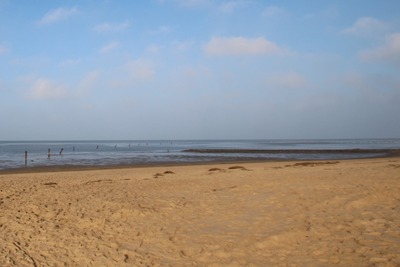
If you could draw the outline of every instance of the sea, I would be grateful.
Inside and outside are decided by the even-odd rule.
[[[278,160],[324,160],[362,158],[385,156],[390,151],[400,149],[400,138],[393,138],[389,139],[370,139],[292,140],[125,140],[81,141],[0,141],[0,170],[24,168],[28,167],[67,166],[116,166],[120,165],[133,166],[171,164],[183,164],[221,162],[234,162]]]

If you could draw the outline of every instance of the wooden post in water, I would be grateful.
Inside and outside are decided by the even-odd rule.
[[[27,164],[28,157],[28,153],[26,150],[25,152],[25,167]]]

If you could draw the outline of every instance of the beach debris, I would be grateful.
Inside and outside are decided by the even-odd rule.
[[[45,183],[42,185],[53,186],[58,184],[54,182],[47,182],[49,183]]]
[[[244,170],[248,171],[248,169],[242,166],[230,166],[232,167],[227,168],[232,170],[236,169],[240,170]]]
[[[155,173],[153,177],[155,178],[158,178],[163,176],[165,175],[161,173],[157,173],[156,174]]]
[[[170,174],[176,174],[172,171],[168,170],[166,171],[165,171],[162,173],[158,173],[154,174],[154,176],[152,177],[157,178],[162,177],[162,176]]]
[[[395,168],[400,168],[400,164],[390,164],[387,166]]]
[[[20,243],[21,242],[16,241],[12,243],[14,244],[14,246],[19,250],[23,252],[32,262],[33,266],[36,267],[38,266],[35,260],[28,252],[23,249]]]
[[[225,172],[225,170],[224,169],[213,167],[215,168],[211,168],[207,171],[214,172],[218,172],[216,171],[221,172]]]
[[[299,162],[292,165],[287,165],[284,167],[314,167],[320,165],[324,165],[337,164],[341,162],[337,161],[331,161],[315,162],[309,161],[311,162]]]
[[[282,169],[284,167],[278,166],[276,167],[272,167],[272,169]]]
[[[215,187],[212,191],[214,192],[226,190],[237,188],[237,186],[229,186],[231,187],[216,188]]]
[[[111,182],[114,180],[108,179],[101,179],[99,180],[89,181],[85,183],[86,185],[91,183],[104,182]]]

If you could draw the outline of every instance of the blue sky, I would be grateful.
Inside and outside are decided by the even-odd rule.
[[[215,139],[352,138],[371,138],[400,137],[400,0],[374,1],[342,1],[176,0],[121,1],[103,0],[61,1],[55,0],[26,1],[0,0],[0,140],[151,139]]]

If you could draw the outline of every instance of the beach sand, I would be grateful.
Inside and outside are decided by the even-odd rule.
[[[302,162],[278,162],[155,167],[28,173],[0,174],[0,266],[400,266],[400,158],[381,158],[377,159]]]

